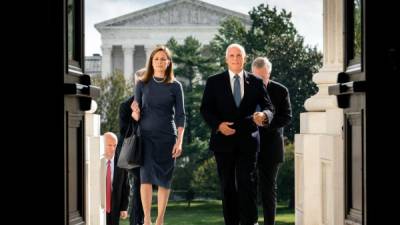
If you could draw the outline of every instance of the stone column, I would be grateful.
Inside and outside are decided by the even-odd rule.
[[[152,45],[144,45],[144,49],[146,57],[145,55],[146,62],[146,66],[147,64],[151,54],[154,49],[154,46]]]
[[[318,87],[319,91],[313,96],[306,100],[304,106],[308,112],[301,113],[300,118],[300,133],[295,135],[295,203],[296,225],[344,225],[344,147],[342,130],[343,122],[343,110],[338,108],[336,97],[328,95],[328,86],[337,83],[337,74],[343,71],[343,5],[341,0],[324,0],[323,5],[323,31],[324,45],[323,66],[318,73],[314,74],[313,81]]]
[[[125,80],[128,82],[132,82],[133,68],[133,58],[134,48],[133,44],[132,46],[128,45],[130,46],[123,46],[124,60],[124,72]]]
[[[332,96],[328,95],[328,86],[337,83],[337,74],[343,71],[343,28],[343,12],[339,11],[343,9],[342,3],[335,0],[331,1],[325,0],[323,8],[323,43],[324,45],[323,66],[318,73],[314,74],[313,81],[318,86],[319,90],[317,94],[306,100],[305,105],[304,105],[307,111],[324,111],[330,108],[337,108],[336,96]]]
[[[86,206],[86,223],[93,225],[100,225],[104,224],[101,221],[104,216],[101,211],[100,196],[100,155],[100,115],[95,114],[97,107],[96,101],[92,100],[91,109],[85,112],[85,168]]]
[[[101,73],[103,78],[107,77],[107,76],[111,75],[112,58],[111,57],[112,50],[112,46],[106,45],[104,45],[101,47],[102,51],[102,69]]]

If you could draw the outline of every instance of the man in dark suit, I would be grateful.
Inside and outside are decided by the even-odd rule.
[[[208,78],[204,92],[200,110],[203,117],[207,124],[211,127],[210,150],[213,151],[217,164],[218,175],[221,182],[222,198],[224,219],[226,225],[252,225],[257,224],[258,214],[256,200],[256,169],[257,153],[259,149],[259,135],[257,126],[268,126],[273,116],[273,107],[268,95],[266,88],[263,84],[262,80],[250,73],[243,70],[245,59],[245,49],[240,45],[236,44],[232,44],[227,47],[226,54],[226,62],[228,66],[228,70],[222,73],[212,76]],[[257,104],[261,107],[262,111],[256,112]]]
[[[261,196],[263,205],[264,221],[264,225],[274,225],[275,223],[276,206],[277,198],[277,176],[280,164],[284,159],[284,140],[283,135],[284,127],[290,123],[292,117],[292,113],[288,89],[283,85],[275,81],[270,80],[270,74],[272,69],[272,65],[266,57],[257,57],[252,64],[252,72],[261,78],[266,86],[270,98],[275,109],[274,117],[269,126],[269,127],[260,127],[260,153],[258,159],[258,172],[261,191]]]
[[[116,148],[118,140],[116,135],[111,132],[107,132],[103,135],[104,139],[104,156],[101,160],[101,194],[102,192],[101,200],[101,204],[105,211],[106,215],[106,225],[119,225],[119,220],[121,216],[122,220],[127,218],[127,212],[129,193],[129,185],[127,177],[127,170],[117,167],[117,163],[119,155],[119,152],[116,153]]]
[[[144,214],[141,200],[140,189],[140,166],[132,169],[128,170],[128,177],[131,182],[131,189],[132,197],[130,203],[130,208],[129,215],[130,225],[141,225],[145,222],[143,221],[144,217]],[[121,149],[124,137],[130,124],[132,122],[136,128],[138,124],[137,121],[133,120],[132,115],[131,117],[132,112],[131,105],[134,99],[133,95],[120,104],[119,113],[119,120],[120,134],[117,149]],[[145,71],[145,68],[142,68],[135,73],[134,78],[136,84],[138,79],[142,77]]]
[[[132,169],[128,170],[128,177],[131,183],[131,189],[132,197],[130,203],[130,208],[129,215],[130,225],[139,225],[143,224],[143,211],[140,193],[140,166]],[[135,127],[137,126],[137,122],[133,120],[131,116],[132,112],[131,105],[134,99],[134,96],[132,96],[120,104],[119,115],[120,135],[117,149],[121,149],[124,137],[127,131],[128,127],[130,123],[134,123]]]

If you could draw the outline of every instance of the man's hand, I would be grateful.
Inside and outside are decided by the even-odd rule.
[[[266,119],[266,115],[262,112],[256,112],[253,114],[253,118],[254,124],[255,122],[257,126],[263,126]]]
[[[125,219],[128,217],[128,212],[126,211],[120,211],[120,218]]]
[[[229,136],[234,134],[235,133],[235,129],[230,128],[229,125],[233,125],[235,123],[231,122],[224,122],[220,123],[220,124],[218,128],[219,131],[226,136]]]
[[[140,109],[138,103],[135,101],[133,101],[131,105],[132,113],[131,115],[134,120],[137,121],[140,119]]]

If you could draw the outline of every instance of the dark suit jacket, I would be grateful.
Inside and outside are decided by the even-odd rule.
[[[119,217],[120,215],[120,211],[126,211],[128,207],[129,197],[130,188],[127,175],[127,171],[118,167],[117,168],[117,163],[119,155],[118,153],[114,159],[114,171],[112,196],[112,207],[111,211],[115,213],[114,217]]]
[[[119,122],[120,132],[118,144],[117,149],[117,151],[121,149],[123,141],[125,135],[127,130],[130,123],[133,123],[135,128],[136,128],[138,123],[133,119],[131,115],[132,113],[131,105],[134,100],[134,96],[133,95],[120,104],[119,113]]]
[[[117,164],[123,141],[126,131],[128,127],[129,123],[135,121],[131,117],[131,110],[130,106],[133,100],[133,96],[121,103],[119,111],[119,117],[120,133],[118,138],[118,142],[115,154],[114,161],[114,174],[112,186],[112,199],[111,212],[115,222],[116,221],[119,220],[120,215],[120,211],[126,211],[128,207],[130,188],[128,178],[127,170],[119,168]],[[105,158],[102,158],[101,163],[102,179],[102,186],[104,186],[104,194],[105,192],[105,172],[106,174]],[[102,202],[102,207],[105,208],[105,196]]]
[[[138,123],[138,122],[133,119],[131,115],[132,113],[131,105],[134,100],[134,95],[133,95],[127,99],[120,104],[119,113],[119,121],[120,133],[118,139],[117,150],[119,153],[122,147],[123,141],[127,131],[130,124],[131,123],[133,123],[134,127],[134,129],[137,129]],[[128,172],[132,172],[136,171],[140,169],[140,167],[136,167],[128,171]]]
[[[278,163],[283,162],[284,158],[284,127],[290,123],[292,117],[292,113],[289,94],[288,89],[280,83],[270,80],[267,86],[267,90],[270,98],[275,109],[274,117],[269,127],[260,128],[260,155],[259,159],[264,161]]]
[[[262,110],[267,114],[270,122],[272,119],[274,110],[265,86],[261,80],[252,74],[244,71],[244,94],[239,108],[236,107],[230,83],[229,71],[224,72],[208,78],[204,92],[200,109],[202,115],[207,124],[211,127],[212,131],[209,145],[211,150],[217,152],[231,152],[235,149],[242,151],[257,151],[259,148],[259,136],[258,129],[251,117],[256,110],[256,106],[260,105]],[[231,127],[237,131],[234,135],[226,136],[217,131],[220,123],[226,121],[235,123]]]

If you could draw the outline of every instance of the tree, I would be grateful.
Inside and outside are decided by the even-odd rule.
[[[246,48],[247,37],[247,33],[245,27],[241,21],[234,17],[229,17],[223,21],[220,25],[218,32],[210,43],[209,46],[209,51],[212,53],[208,55],[218,64],[218,70],[223,71],[225,67],[225,51],[229,44],[236,43],[240,44]],[[246,50],[247,53],[247,49]]]
[[[285,160],[281,165],[279,171],[277,180],[278,194],[278,201],[283,202],[287,202],[289,208],[293,208],[294,206],[294,145],[290,142],[285,148]]]
[[[189,37],[185,38],[183,45],[179,45],[173,37],[166,43],[173,53],[173,61],[176,66],[174,72],[178,78],[182,81],[183,85],[185,100],[186,121],[185,136],[186,143],[190,144],[194,137],[208,138],[208,133],[205,124],[200,115],[199,111],[202,94],[204,87],[204,75],[216,70],[215,65],[211,59],[205,56],[201,45],[199,41],[190,35]]]
[[[216,162],[214,157],[213,157],[206,160],[194,171],[193,175],[193,179],[191,185],[197,194],[198,193],[205,195],[204,197],[220,198],[220,185],[217,173],[217,169]]]
[[[190,185],[193,178],[193,173],[202,162],[210,157],[208,150],[208,146],[209,130],[200,114],[200,105],[205,83],[205,78],[210,74],[214,73],[217,68],[215,63],[208,57],[208,53],[203,47],[198,40],[190,36],[185,39],[183,44],[178,44],[176,40],[172,38],[166,43],[172,52],[174,65],[175,67],[174,72],[176,76],[183,84],[186,117],[185,136],[183,146],[184,151],[181,157],[177,161],[173,184],[174,188],[187,191],[188,196],[194,196],[194,193]]]
[[[119,106],[128,96],[132,95],[132,86],[130,83],[126,83],[124,76],[120,71],[116,71],[109,76],[103,79],[101,76],[97,76],[93,77],[93,81],[94,85],[99,87],[101,91],[101,94],[97,100],[98,107],[96,113],[100,114],[101,122],[101,133],[110,131],[119,134]]]
[[[312,81],[312,75],[317,72],[322,65],[322,54],[317,51],[316,47],[305,46],[303,37],[299,35],[291,20],[292,15],[284,10],[278,13],[275,6],[272,10],[268,5],[262,4],[252,10],[249,14],[253,22],[252,26],[248,33],[249,44],[253,46],[248,48],[253,50],[250,53],[252,59],[259,55],[267,55],[273,66],[271,78],[285,85],[289,90],[293,113],[292,124],[288,126],[285,130],[287,136],[292,142],[295,133],[299,132],[299,120],[300,112],[304,111],[303,105],[306,99],[316,93],[316,86]]]
[[[272,64],[272,68],[271,79],[278,81],[285,85],[289,90],[293,113],[292,123],[285,129],[285,133],[289,140],[293,141],[294,136],[299,130],[299,120],[300,112],[304,111],[303,105],[306,99],[316,92],[316,87],[312,80],[312,75],[317,72],[322,65],[322,54],[317,51],[316,47],[305,46],[303,37],[299,35],[291,20],[291,13],[288,13],[284,10],[278,13],[275,6],[272,10],[268,5],[261,4],[248,13],[253,22],[250,29],[246,31],[245,26],[236,19],[228,19],[222,23],[218,33],[210,44],[211,51],[215,57],[214,59],[219,63],[220,67],[224,66],[225,49],[230,44],[235,42],[244,46],[247,54],[246,70],[250,70],[252,61],[259,56],[267,56]]]

